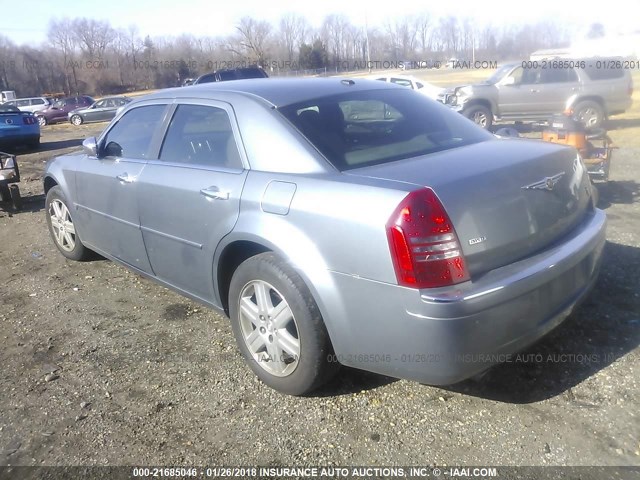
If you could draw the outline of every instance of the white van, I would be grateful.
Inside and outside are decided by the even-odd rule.
[[[5,103],[15,106],[20,110],[26,112],[30,112],[34,113],[38,111],[44,110],[50,106],[51,102],[48,98],[44,97],[32,97],[28,98],[24,98],[14,99]]]

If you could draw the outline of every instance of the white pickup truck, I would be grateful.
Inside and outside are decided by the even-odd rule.
[[[0,103],[3,103],[12,100],[16,99],[16,95],[15,91],[1,91],[0,94]]]

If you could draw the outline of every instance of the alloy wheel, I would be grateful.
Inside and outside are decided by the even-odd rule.
[[[73,251],[76,245],[76,237],[75,228],[68,209],[64,203],[60,199],[55,199],[50,203],[49,212],[54,239],[63,250],[69,252]]]
[[[300,356],[300,345],[299,330],[292,311],[284,297],[270,284],[261,280],[254,280],[245,285],[241,292],[239,300],[239,319],[243,339],[254,360],[263,369],[272,375],[279,377],[284,377],[293,373],[298,364]]]

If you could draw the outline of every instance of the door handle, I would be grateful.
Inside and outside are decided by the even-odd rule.
[[[135,177],[129,175],[126,172],[122,174],[115,177],[121,182],[124,183],[131,183],[135,181]]]
[[[224,200],[228,200],[230,196],[230,192],[226,191],[221,191],[217,186],[213,186],[200,190],[200,193],[206,197],[214,199]]]

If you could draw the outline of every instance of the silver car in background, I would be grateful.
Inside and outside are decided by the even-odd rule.
[[[331,378],[339,364],[435,385],[450,384],[477,374],[500,361],[500,355],[520,351],[557,326],[590,289],[596,278],[605,239],[605,214],[595,207],[591,184],[576,150],[544,142],[497,138],[450,109],[408,89],[377,81],[338,79],[263,79],[243,80],[161,91],[130,103],[99,136],[84,141],[84,153],[58,157],[48,164],[44,178],[48,227],[56,246],[65,257],[82,261],[94,251],[229,316],[238,345],[252,370],[269,386],[289,394],[306,394]]]

